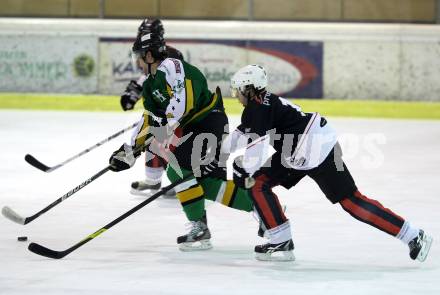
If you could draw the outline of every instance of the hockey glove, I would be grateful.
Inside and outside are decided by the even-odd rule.
[[[133,153],[133,149],[131,146],[124,143],[121,147],[112,154],[109,160],[110,168],[111,171],[117,172],[125,170],[130,168],[135,164],[136,158],[140,155],[140,151]]]
[[[142,91],[142,86],[138,84],[137,83],[137,82],[133,80],[132,79],[126,88],[125,91],[121,97],[120,102],[121,106],[124,111],[131,110],[133,109],[136,102],[140,99]]]
[[[248,189],[252,188],[255,183],[255,179],[252,177],[250,175],[243,167],[243,156],[239,156],[234,159],[233,166],[233,180],[236,185],[243,188]]]
[[[204,177],[208,177],[217,178],[221,179],[226,180],[226,173],[227,175],[226,166],[224,162],[222,166],[217,160],[213,160],[213,161],[205,165],[200,165],[201,176]]]

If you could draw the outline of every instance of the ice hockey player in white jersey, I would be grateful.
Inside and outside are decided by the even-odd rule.
[[[266,70],[258,65],[248,65],[237,71],[231,79],[232,96],[237,97],[244,106],[240,125],[230,136],[234,142],[241,136],[253,137],[255,143],[252,147],[253,155],[247,150],[244,156],[234,159],[234,183],[249,190],[256,209],[266,228],[270,238],[269,243],[255,246],[256,258],[262,260],[294,260],[293,243],[289,221],[285,216],[277,196],[273,193],[272,188],[279,185],[289,188],[293,186],[306,176],[312,178],[331,203],[338,204],[354,218],[397,238],[409,246],[410,259],[424,261],[428,254],[433,239],[420,228],[416,227],[375,200],[368,198],[359,191],[350,173],[342,159],[342,153],[334,130],[324,117],[317,113],[303,113],[300,107],[266,90],[268,82]],[[255,172],[251,171],[256,159],[265,152],[270,143],[276,151],[266,163]]]

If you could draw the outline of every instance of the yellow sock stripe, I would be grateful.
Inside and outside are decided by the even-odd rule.
[[[136,146],[140,146],[144,144],[148,134],[149,134],[149,116],[147,111],[145,111],[143,115],[144,119],[144,121],[142,126],[139,131],[138,135],[136,137],[135,144]]]
[[[200,198],[204,193],[202,187],[199,185],[196,186],[191,188],[187,190],[177,193],[177,196],[181,203],[183,204],[194,199]]]
[[[208,106],[204,108],[192,116],[192,118],[187,122],[184,124],[186,125],[190,123],[196,119],[200,116],[209,111],[215,106],[218,100],[218,97],[216,93],[215,93],[211,102]]]
[[[226,206],[229,206],[234,192],[235,184],[234,185],[233,181],[227,181],[225,192],[222,199],[221,203]]]
[[[184,115],[185,115],[194,108],[194,98],[192,81],[188,79],[185,79],[186,100],[186,104],[185,111]]]

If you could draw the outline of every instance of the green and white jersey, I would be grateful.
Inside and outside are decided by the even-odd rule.
[[[166,58],[159,66],[155,75],[150,75],[144,83],[143,88],[144,105],[145,109],[157,117],[166,118],[169,123],[178,121],[182,127],[198,122],[221,103],[221,99],[212,93],[208,88],[206,79],[199,69],[187,62],[172,58]]]
[[[213,94],[208,88],[206,79],[200,70],[187,62],[172,58],[166,58],[158,67],[155,75],[149,75],[143,84],[143,92],[142,90],[143,103],[146,111],[143,117],[139,123],[135,134],[132,139],[132,144],[140,145],[149,137],[149,128],[153,125],[153,121],[165,122],[165,120],[171,124],[178,122],[180,127],[184,128],[200,121],[208,115],[212,110],[224,110],[221,95],[216,93]]]

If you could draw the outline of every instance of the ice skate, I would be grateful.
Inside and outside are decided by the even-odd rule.
[[[430,249],[433,240],[431,236],[427,235],[423,230],[419,230],[419,233],[417,237],[416,237],[408,243],[409,248],[410,252],[410,258],[414,260],[418,260],[422,262],[426,259]]]
[[[141,196],[150,196],[156,193],[160,190],[161,186],[161,182],[154,182],[150,180],[140,180],[142,181],[138,181],[132,182],[131,187],[131,194]],[[164,193],[163,198],[174,198],[176,197],[176,193],[174,189],[171,189]]]
[[[177,242],[181,251],[192,251],[207,250],[212,248],[212,245],[210,241],[211,236],[210,232],[207,226],[207,221],[205,214],[200,220],[196,221],[191,221],[191,227],[189,233],[185,235],[177,237]]]
[[[281,243],[275,244],[271,244],[269,243],[255,246],[255,259],[263,261],[291,261],[295,260],[293,252],[294,246],[293,242],[290,238],[290,240]]]

